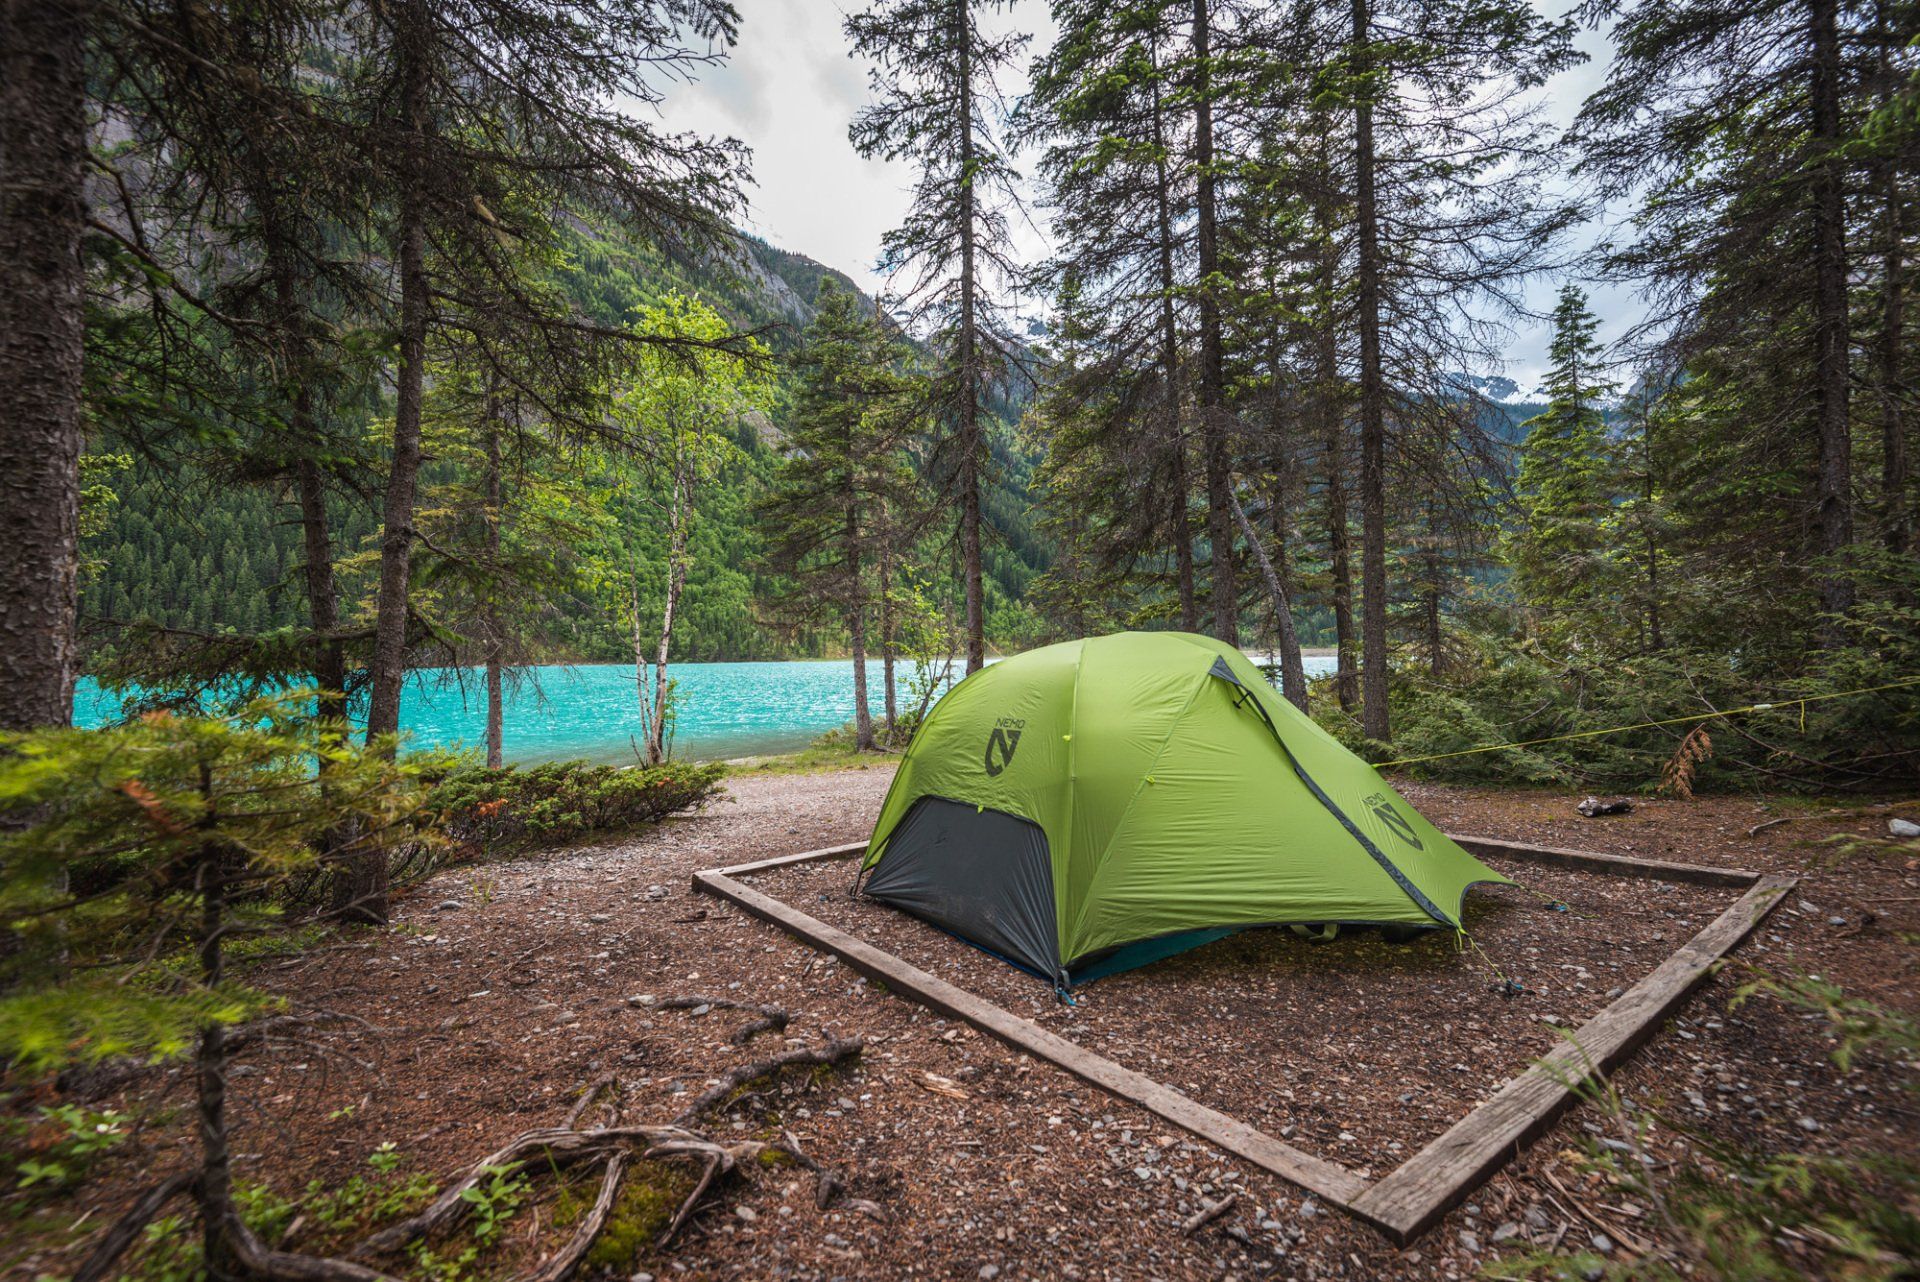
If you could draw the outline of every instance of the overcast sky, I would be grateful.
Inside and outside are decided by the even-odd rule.
[[[704,71],[695,83],[669,86],[662,113],[668,126],[739,138],[752,148],[754,178],[746,227],[775,245],[812,257],[877,290],[884,285],[874,267],[882,235],[902,219],[913,175],[905,165],[860,159],[847,140],[847,124],[868,98],[867,64],[850,56],[842,24],[849,5],[829,0],[743,0],[740,42],[726,65]],[[1606,41],[1599,33],[1586,32],[1579,41],[1592,61],[1555,79],[1544,91],[1544,108],[1555,125],[1568,124],[1582,99],[1606,74]],[[1530,391],[1545,363],[1546,336],[1540,326],[1521,326],[1509,351],[1506,373]],[[1036,48],[1043,47],[1053,33],[1045,0],[1018,0],[1011,12],[992,19],[996,27],[1032,32]],[[1632,322],[1635,305],[1630,293],[1591,289],[1608,338]],[[1541,311],[1550,308],[1559,280],[1534,281],[1529,302]],[[1046,251],[1042,228],[1021,228],[1022,251],[1035,257]],[[1013,96],[1027,87],[1022,65],[1003,87]],[[1564,0],[1546,0],[1546,9],[1557,14],[1568,7]]]

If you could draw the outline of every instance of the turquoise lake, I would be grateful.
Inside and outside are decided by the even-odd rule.
[[[677,683],[679,707],[673,748],[676,757],[718,759],[796,751],[824,732],[852,721],[852,664],[845,660],[678,664],[668,670]],[[634,760],[632,742],[641,735],[634,671],[631,665],[549,666],[528,669],[517,687],[509,686],[504,714],[504,754],[509,761],[526,762],[574,758],[617,763]],[[475,671],[427,670],[415,674],[402,699],[402,727],[420,747],[478,746],[484,737],[485,691]],[[121,702],[84,678],[76,692],[75,724],[94,727],[117,718]],[[870,666],[870,707],[877,718],[884,708],[877,663]],[[1332,671],[1332,659],[1312,656],[1304,660],[1309,677]],[[901,665],[900,699],[907,704],[906,665]]]

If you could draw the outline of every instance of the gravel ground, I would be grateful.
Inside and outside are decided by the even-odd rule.
[[[1584,1241],[1598,1229],[1565,1205],[1580,1179],[1570,1149],[1600,1125],[1589,1109],[1572,1112],[1468,1203],[1408,1250],[1100,1091],[868,984],[774,929],[688,890],[693,870],[863,838],[891,774],[884,768],[828,774],[742,776],[726,801],[621,842],[442,874],[406,898],[395,933],[263,967],[255,976],[301,1004],[364,1020],[251,1052],[234,1076],[242,1173],[286,1191],[341,1182],[387,1141],[415,1168],[443,1178],[525,1128],[561,1122],[582,1084],[612,1073],[627,1120],[659,1121],[748,1054],[728,1040],[745,1015],[667,1011],[637,999],[704,993],[788,1008],[795,1043],[858,1034],[869,1047],[856,1067],[785,1080],[714,1120],[720,1134],[790,1129],[876,1210],[815,1209],[810,1178],[764,1169],[733,1183],[672,1248],[636,1259],[621,1276],[799,1278],[1458,1278],[1538,1241]],[[1522,869],[1528,882],[1574,906],[1564,917],[1515,892],[1476,893],[1472,928],[1491,958],[1534,991],[1502,1001],[1484,968],[1435,940],[1394,948],[1362,936],[1318,947],[1259,931],[1090,987],[1084,1007],[1061,1009],[1027,979],[904,918],[844,901],[845,865],[780,885],[795,906],[844,918],[907,956],[1235,1114],[1378,1176],[1551,1042],[1544,1016],[1577,1023],[1713,915],[1729,892],[1657,886],[1627,895],[1593,877]],[[1920,806],[1832,811],[1739,798],[1649,803],[1618,819],[1580,820],[1565,793],[1409,788],[1410,799],[1444,827],[1538,842],[1801,873],[1801,890],[1738,955],[1741,961],[1818,971],[1862,995],[1914,1011],[1920,859],[1837,854],[1827,837],[1881,831],[1890,812],[1920,818]],[[1916,1149],[1913,1099],[1892,1067],[1866,1062],[1840,1073],[1825,1024],[1764,999],[1729,1007],[1739,968],[1712,981],[1616,1080],[1716,1140],[1836,1153]],[[184,1113],[156,1121],[80,1200],[90,1217],[110,1214],[150,1172],[175,1168],[189,1151]],[[182,1083],[149,1073],[103,1099],[125,1109],[183,1103]],[[512,1221],[508,1263],[528,1263],[553,1241],[550,1206]],[[75,1259],[41,1240],[12,1251],[6,1277],[64,1276]],[[1189,1237],[1183,1219],[1227,1190],[1238,1195],[1234,1211]],[[1644,1231],[1643,1208],[1614,1206],[1593,1212],[1624,1231]],[[1674,1158],[1689,1141],[1664,1128],[1652,1136],[1656,1159]],[[1753,824],[1785,814],[1793,821],[1747,837]]]

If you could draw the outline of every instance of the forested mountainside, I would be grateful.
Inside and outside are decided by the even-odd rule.
[[[587,234],[581,226],[563,283],[585,313],[600,324],[623,325],[634,309],[675,293],[704,300],[737,328],[757,334],[781,363],[773,408],[740,422],[732,440],[738,451],[703,495],[692,531],[688,586],[673,637],[674,658],[687,661],[804,657],[838,652],[846,640],[837,628],[770,626],[781,585],[763,566],[764,541],[753,510],[778,464],[788,406],[786,361],[810,321],[823,280],[855,293],[869,310],[874,303],[850,278],[816,261],[742,232],[730,259],[707,266]],[[196,633],[246,633],[303,627],[307,606],[300,587],[301,533],[291,495],[230,483],[172,459],[163,467],[126,452],[99,482],[113,497],[96,505],[82,599],[90,658],[96,663],[115,656],[120,625],[139,621]],[[1028,585],[1051,561],[1048,539],[1036,529],[1028,492],[1035,461],[1012,428],[1028,397],[1017,387],[996,405],[992,452],[994,468],[982,502],[992,535],[983,554],[995,643],[1010,646],[1032,639],[1037,629],[1024,601]],[[569,590],[550,602],[542,660],[625,661],[632,658],[632,639],[619,613],[618,589],[602,595]],[[344,600],[370,603],[375,586],[380,494],[370,493],[333,504]],[[664,579],[664,535],[639,528],[645,579]],[[636,465],[597,483],[635,487],[642,510],[651,481]],[[370,419],[391,409],[373,406]]]

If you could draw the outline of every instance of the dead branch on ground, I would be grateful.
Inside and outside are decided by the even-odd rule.
[[[733,1033],[731,1039],[735,1045],[745,1046],[758,1034],[765,1031],[785,1031],[791,1017],[787,1011],[777,1006],[738,1002],[731,999],[692,995],[666,998],[657,1003],[658,1008],[698,1011],[703,1007],[754,1012],[760,1017],[744,1025]]]

